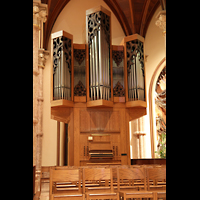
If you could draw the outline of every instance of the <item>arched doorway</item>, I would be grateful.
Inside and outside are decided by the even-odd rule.
[[[157,136],[156,119],[156,109],[155,96],[155,92],[156,86],[159,76],[164,68],[166,67],[166,58],[164,57],[160,62],[156,68],[151,79],[150,85],[149,88],[149,111],[150,129],[151,146],[151,150],[152,158],[155,158],[158,154],[155,153],[156,150],[157,152],[157,147],[159,138]],[[159,123],[158,121],[157,124]]]

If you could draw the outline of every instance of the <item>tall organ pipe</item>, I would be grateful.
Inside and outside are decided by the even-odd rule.
[[[99,58],[98,45],[98,32],[97,30],[97,35],[94,36],[95,46],[95,59],[96,73],[96,87],[97,99],[99,99],[99,74],[98,76],[99,70],[99,60],[98,56]]]
[[[54,50],[53,48],[54,53],[53,54],[54,64],[53,68],[54,68],[53,90],[54,92],[53,94],[54,100],[63,99],[65,99],[70,100],[71,96],[71,71],[70,73],[71,67],[71,40],[63,36],[61,36],[59,37],[54,39]]]
[[[90,43],[90,85],[91,99],[92,101],[93,95],[93,84],[92,86],[93,82],[93,73],[92,60],[92,46]]]
[[[109,48],[110,44],[109,43],[110,38],[109,40],[110,35],[108,30],[110,30],[108,17],[106,14],[101,11],[88,15],[88,27],[89,33],[88,31],[89,45],[89,58],[90,86],[90,96],[91,100],[95,100],[102,99],[109,100],[110,94],[110,69]],[[95,19],[95,21],[96,26],[93,25]],[[92,24],[91,28],[90,24]]]
[[[103,99],[103,79],[102,75],[103,73],[102,62],[103,64],[102,55],[102,49],[101,51],[102,47],[102,37],[101,39],[102,34],[101,31],[98,31],[98,42],[99,46],[98,44],[99,50],[98,48],[99,54],[99,78],[100,94],[100,99]]]
[[[139,100],[145,100],[145,96],[144,73],[144,61],[143,44],[140,40],[136,39],[137,40],[133,40],[126,43],[127,50],[127,58],[128,82],[128,97],[130,101]]]

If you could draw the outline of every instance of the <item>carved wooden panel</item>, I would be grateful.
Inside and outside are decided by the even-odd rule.
[[[114,111],[110,113],[110,125],[109,123],[110,127],[110,130],[113,131],[120,132],[120,122],[119,111]]]
[[[80,131],[82,132],[86,132],[88,131],[89,133],[90,129],[90,112],[86,110],[81,110],[80,113]]]
[[[99,112],[100,126],[100,130],[109,131],[110,129],[109,128],[109,124],[110,112],[108,111],[102,111],[104,112]]]
[[[120,132],[120,128],[119,113],[118,111],[101,111],[95,110],[93,111],[83,110],[81,111],[80,112],[80,132],[89,132],[93,131],[98,132]]]
[[[74,88],[74,96],[86,96],[86,89],[82,82],[80,80],[78,83]]]

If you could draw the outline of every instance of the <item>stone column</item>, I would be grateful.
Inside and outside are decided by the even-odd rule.
[[[160,11],[156,17],[157,20],[155,24],[163,31],[163,35],[165,42],[165,47],[166,45],[166,10],[161,10],[163,11]]]
[[[36,190],[34,191],[39,191],[40,189],[39,185],[40,181],[41,163],[41,153],[42,145],[41,136],[43,135],[42,130],[42,120],[43,104],[42,106],[43,98],[43,69],[45,65],[46,59],[48,52],[43,49],[41,49],[42,45],[43,37],[43,32],[40,30],[43,29],[43,23],[46,22],[47,18],[47,4],[42,4],[40,0],[34,0],[33,3],[33,165],[36,165]]]
[[[41,166],[42,154],[42,145],[43,129],[43,125],[42,121],[43,117],[43,70],[45,66],[46,60],[49,54],[49,52],[44,50],[45,49],[39,49],[38,58],[38,68],[39,72],[38,79],[38,99],[37,97],[38,103],[38,118],[37,133],[36,137],[37,135],[36,157],[36,176],[40,179]],[[38,183],[38,188],[39,186],[40,180]]]
[[[39,29],[38,18],[38,14],[35,13],[37,13],[39,8],[36,5],[35,7],[33,2],[33,165],[36,165],[36,143],[37,125],[38,121],[37,112],[37,103],[38,103],[37,99],[38,93],[37,95],[38,83],[38,73],[39,75],[38,68],[38,55],[39,37]]]

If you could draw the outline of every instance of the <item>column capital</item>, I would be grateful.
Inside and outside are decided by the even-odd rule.
[[[166,10],[161,10],[163,11],[160,11],[156,17],[156,19],[157,19],[155,23],[159,28],[163,30],[163,35],[165,35],[166,31]]]
[[[38,52],[38,66],[44,68],[45,67],[46,61],[49,55],[49,51],[48,51],[44,49],[39,49]]]
[[[33,0],[33,25],[34,25],[39,27],[40,25],[40,21],[45,22],[46,22],[48,13],[47,13],[48,11],[47,6],[49,5],[41,3],[41,0]]]

